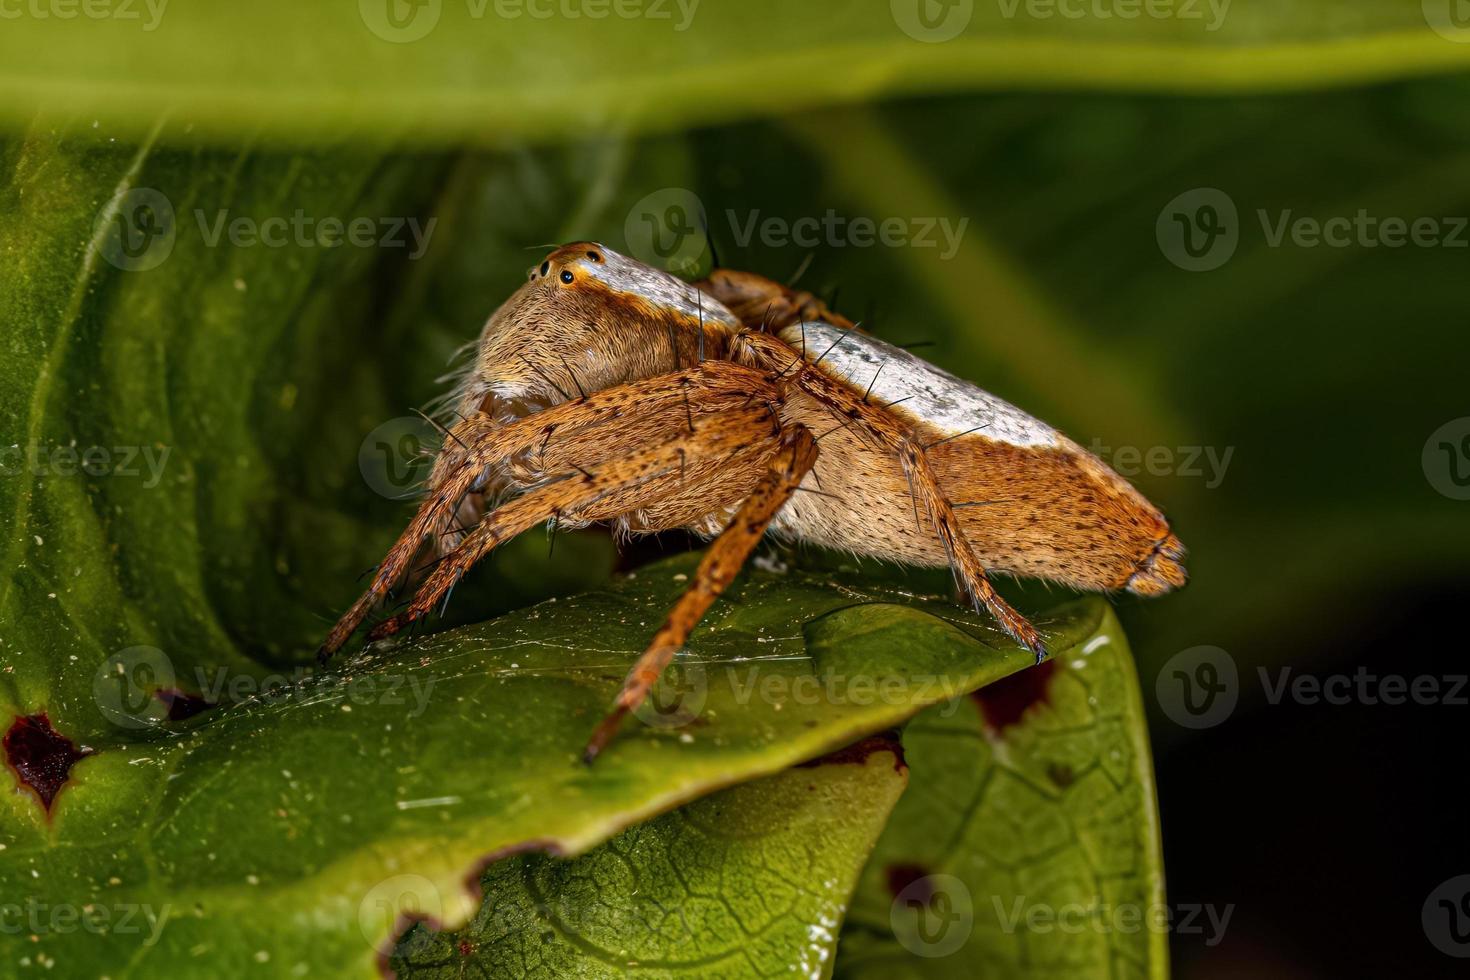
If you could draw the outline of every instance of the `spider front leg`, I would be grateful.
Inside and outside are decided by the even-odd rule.
[[[805,426],[787,429],[765,475],[707,551],[689,585],[627,677],[612,710],[596,728],[583,753],[584,762],[592,762],[612,738],[625,717],[638,708],[699,621],[740,570],[775,515],[796,490],[817,459],[817,444]]]
[[[604,389],[507,424],[497,423],[487,415],[471,415],[448,430],[444,447],[429,479],[428,493],[413,518],[380,563],[370,585],[330,631],[318,654],[323,662],[344,645],[389,592],[406,577],[425,539],[441,540],[452,529],[459,502],[486,479],[493,469],[518,459],[537,458],[563,463],[562,472],[615,455],[647,429],[625,425],[631,417],[646,421],[657,431],[677,431],[677,425],[692,424],[696,411],[719,411],[730,405],[762,405],[780,398],[778,389],[763,378],[761,372],[725,361],[709,361],[685,370]]]
[[[381,623],[368,634],[369,641],[381,639],[428,615],[447,596],[467,570],[505,541],[551,518],[581,523],[614,518],[679,497],[705,498],[708,477],[733,458],[746,457],[743,465],[762,465],[776,448],[773,416],[764,404],[740,405],[724,399],[717,414],[706,415],[701,424],[665,442],[592,466],[571,465],[570,472],[552,475],[548,481],[490,512],[434,569],[404,612]]]

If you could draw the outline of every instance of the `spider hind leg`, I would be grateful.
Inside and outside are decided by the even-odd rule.
[[[788,501],[816,460],[818,446],[805,427],[793,427],[782,435],[779,449],[762,479],[707,551],[691,581],[644,652],[629,673],[613,707],[594,732],[583,753],[583,761],[591,763],[607,745],[628,713],[635,712],[704,614],[735,577],[781,507]]]

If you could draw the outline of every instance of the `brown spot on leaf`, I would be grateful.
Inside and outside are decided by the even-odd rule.
[[[1050,780],[1059,788],[1065,789],[1075,781],[1075,774],[1071,766],[1061,763],[1054,762],[1047,767],[1047,774]]]
[[[907,767],[897,729],[892,729],[869,736],[826,755],[801,763],[799,767],[814,767],[837,764],[864,764],[868,756],[876,752],[892,752],[895,758],[894,769],[899,772],[907,772]]]
[[[80,749],[67,737],[55,731],[45,712],[16,718],[2,739],[6,758],[21,784],[34,792],[49,816],[53,801],[66,782],[73,764],[92,752]]]
[[[156,690],[155,697],[168,708],[167,721],[181,721],[199,714],[216,706],[214,702],[208,700],[201,696],[175,689]]]
[[[896,897],[905,891],[908,887],[916,882],[929,879],[931,872],[922,865],[910,863],[889,864],[885,869],[887,886],[891,895]],[[926,894],[912,896],[927,905],[932,895]]]
[[[979,706],[986,726],[993,734],[1000,734],[1008,727],[1017,723],[1032,705],[1047,702],[1050,680],[1056,670],[1055,660],[1047,660],[1040,664],[1020,671],[974,692],[971,696]]]

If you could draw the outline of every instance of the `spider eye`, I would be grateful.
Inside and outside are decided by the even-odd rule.
[[[562,282],[568,284],[572,283],[574,280],[574,274],[569,270],[563,270],[560,275]]]
[[[602,260],[600,253],[593,251],[588,251],[586,254],[588,258],[594,262],[601,262]]]
[[[549,261],[544,261],[540,267],[540,274],[544,276],[548,273],[549,269]]]

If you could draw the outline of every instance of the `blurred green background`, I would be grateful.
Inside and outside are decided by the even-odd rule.
[[[1236,906],[1223,943],[1172,937],[1180,976],[1448,975],[1456,963],[1427,943],[1419,912],[1432,888],[1470,868],[1458,782],[1465,706],[1271,702],[1277,672],[1451,677],[1465,673],[1454,631],[1470,571],[1470,523],[1460,486],[1470,342],[1464,284],[1470,253],[1470,84],[1458,73],[1470,51],[1449,3],[1232,4],[1215,30],[1189,18],[1043,17],[1009,5],[698,3],[689,18],[584,20],[470,15],[451,3],[422,39],[386,38],[371,5],[281,3],[164,7],[156,21],[23,14],[0,23],[5,321],[2,443],[106,444],[122,431],[178,454],[161,494],[121,480],[82,490],[98,513],[142,514],[109,538],[133,618],[171,648],[277,664],[300,663],[404,519],[406,506],[359,466],[365,437],[439,393],[435,379],[548,243],[590,237],[650,260],[711,260],[695,207],[722,264],[801,281],[894,343],[928,342],[924,355],[1105,451],[1171,518],[1191,551],[1191,586],[1160,601],[1117,600],[1150,701],[1172,901]],[[475,576],[451,616],[465,622],[604,580],[616,561],[606,537],[522,540]],[[209,245],[205,228],[222,213],[258,221],[299,211],[314,217],[435,220],[424,248]],[[1203,645],[1223,649],[1238,670],[1235,710],[1210,728],[1187,728],[1155,693],[1171,659]],[[9,643],[45,642],[40,596],[92,543],[27,541],[19,521],[5,540],[20,583],[0,597]],[[86,254],[129,189],[161,192],[176,220],[170,251],[146,271]],[[1432,226],[1421,242],[1275,236],[1282,222],[1357,218]],[[798,244],[779,230],[829,215],[902,223],[904,243],[865,243],[848,230]],[[1194,258],[1177,234],[1184,227],[1221,233]],[[122,626],[72,611],[71,622],[105,640]],[[912,237],[943,222],[960,232],[952,248]],[[41,681],[6,678],[17,704]],[[170,527],[181,499],[196,516],[192,527]],[[212,449],[240,445],[230,467]]]

